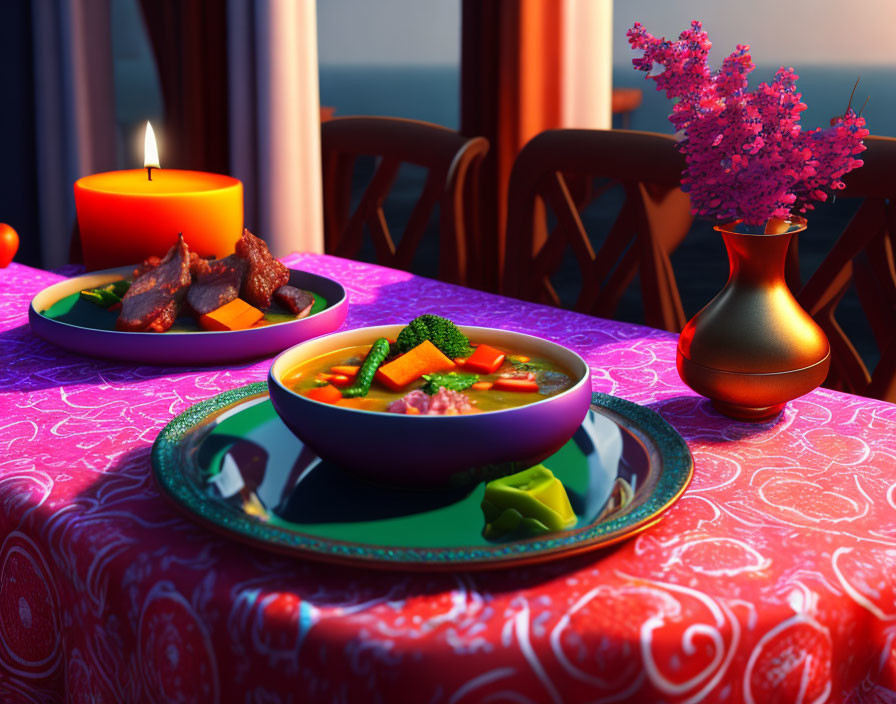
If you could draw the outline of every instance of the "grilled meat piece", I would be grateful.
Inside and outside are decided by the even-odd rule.
[[[157,267],[162,261],[160,257],[153,255],[144,260],[141,264],[136,267],[132,273],[132,279],[137,279],[145,273]]]
[[[151,321],[147,328],[142,329],[146,332],[157,332],[161,333],[167,331],[174,323],[178,315],[182,298],[182,296],[179,300],[173,299],[168,302],[162,309],[155,319]],[[119,325],[121,319],[119,317]]]
[[[275,291],[273,297],[276,302],[293,313],[298,318],[303,318],[310,314],[311,309],[315,301],[314,295],[309,292],[287,285],[281,287]]]
[[[190,251],[190,272],[194,278],[198,278],[207,274],[210,272],[211,262],[205,258],[201,257],[195,252]]]
[[[191,282],[189,249],[181,235],[178,243],[172,247],[159,264],[137,277],[122,300],[122,310],[116,324],[117,330],[132,331],[164,332],[171,326],[176,318],[179,307]]]
[[[208,271],[200,275],[187,292],[187,302],[192,312],[198,316],[204,315],[217,309],[238,297],[243,280],[248,268],[247,262],[236,255],[231,255],[224,258],[207,263]]]
[[[250,233],[248,229],[244,229],[244,233],[235,246],[236,255],[246,261],[248,265],[248,274],[243,278],[240,296],[247,302],[260,309],[270,308],[273,292],[289,282],[289,270],[281,263],[272,257],[264,241]]]
[[[189,266],[191,273],[195,278],[209,272],[209,261],[201,257],[195,252],[189,252],[190,260]],[[153,255],[144,260],[132,273],[131,279],[135,279],[159,265],[162,260],[160,257]]]

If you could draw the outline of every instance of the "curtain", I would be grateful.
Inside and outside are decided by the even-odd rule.
[[[613,0],[564,0],[563,18],[562,95],[563,112],[562,117],[562,128],[609,129],[611,125],[613,95],[612,80]]]
[[[228,0],[228,33],[230,101],[230,139],[232,174],[244,182],[246,219],[267,241],[273,253],[278,256],[294,251],[323,252],[322,201],[316,11],[314,0]]]
[[[527,141],[544,130],[561,127],[610,127],[612,0],[493,0],[463,0],[461,63],[461,133],[470,136],[485,136],[491,145],[480,175],[480,248],[483,270],[473,273],[478,287],[497,291],[501,273],[509,175],[517,154]]]
[[[20,245],[15,261],[33,265],[40,265],[40,255],[37,198],[36,191],[37,175],[35,159],[33,56],[31,24],[31,6],[28,0],[10,0],[0,5],[0,77],[6,109],[0,112],[0,220],[9,224],[20,234]]]
[[[31,4],[34,60],[34,114],[35,160],[37,167],[36,194],[41,261],[44,267],[58,267],[68,262],[75,214],[72,183],[79,178],[92,173],[114,169],[116,164],[116,134],[109,0],[34,0]]]
[[[162,167],[188,169],[224,173],[229,172],[228,93],[227,70],[227,6],[220,0],[139,0],[158,69],[164,105],[164,125],[156,129],[160,134]]]
[[[166,114],[163,165],[232,174],[244,183],[245,225],[265,239],[275,256],[295,251],[323,251],[318,81],[315,2],[304,0],[140,0],[159,69]]]
[[[539,0],[503,0],[499,2],[482,2],[478,0],[463,0],[462,12],[461,83],[461,132],[468,136],[485,136],[492,145],[480,171],[480,270],[471,272],[475,286],[491,290],[498,290],[506,217],[507,190],[511,168],[519,150],[529,139],[545,129],[560,126],[562,115],[560,96],[561,74],[562,2],[543,2]]]

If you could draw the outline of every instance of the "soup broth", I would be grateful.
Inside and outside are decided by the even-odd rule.
[[[495,372],[488,374],[473,372],[458,364],[456,371],[463,374],[476,373],[480,382],[493,383],[500,378],[509,376],[522,377],[528,375],[536,381],[539,388],[537,392],[499,389],[494,387],[486,390],[467,388],[462,391],[479,411],[495,411],[530,404],[557,394],[573,386],[578,380],[569,370],[548,359],[506,352],[505,360]],[[370,344],[337,350],[306,361],[289,371],[283,379],[283,384],[301,396],[326,382],[326,377],[333,375],[333,367],[360,366],[370,349]],[[398,391],[391,390],[375,379],[366,396],[359,398],[345,398],[337,401],[337,405],[373,411],[385,411],[391,402],[401,399],[413,390],[422,388],[426,383],[422,377]]]

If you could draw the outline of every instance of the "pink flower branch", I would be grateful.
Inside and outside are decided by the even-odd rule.
[[[741,220],[748,225],[761,225],[772,217],[788,219],[794,209],[802,213],[813,208],[810,201],[827,199],[826,189],[843,189],[842,176],[863,163],[854,157],[864,150],[865,121],[850,108],[828,128],[803,132],[799,123],[800,113],[806,108],[796,87],[797,74],[790,68],[779,68],[771,84],[761,83],[754,92],[747,92],[748,75],[754,68],[748,45],[738,45],[714,74],[707,63],[711,43],[698,20],[674,42],[654,37],[638,22],[626,33],[631,47],[643,51],[642,57],[633,59],[634,68],[649,73],[659,66],[665,70],[648,76],[671,99],[677,99],[669,119],[683,136],[678,146],[687,158],[681,188],[690,194],[693,215],[721,221]]]

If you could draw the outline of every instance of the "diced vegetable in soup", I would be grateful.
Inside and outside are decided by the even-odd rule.
[[[472,340],[468,355],[449,358],[426,339],[400,354],[398,345],[392,344],[389,353],[381,360],[384,342],[378,340],[375,344],[351,347],[331,352],[298,365],[285,376],[283,383],[297,393],[322,402],[366,410],[388,412],[391,403],[393,412],[413,414],[449,414],[493,411],[530,404],[557,394],[571,387],[578,381],[571,372],[555,362],[513,349],[501,349]],[[355,397],[356,391],[346,391],[358,386],[356,377],[372,349],[378,368],[365,395]]]

